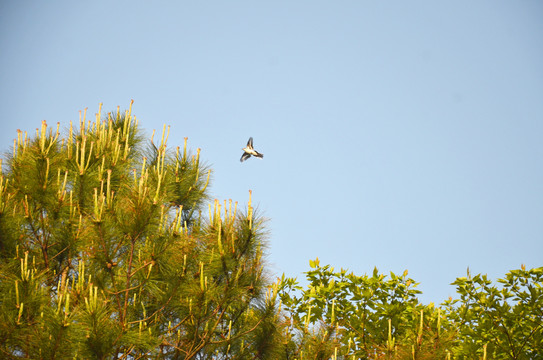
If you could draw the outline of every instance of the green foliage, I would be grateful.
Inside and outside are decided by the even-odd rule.
[[[434,346],[439,345],[440,338],[427,336],[423,339],[422,326],[426,329],[437,329],[436,312],[433,306],[423,307],[418,301],[416,297],[420,292],[414,288],[418,285],[411,279],[407,278],[407,271],[400,276],[390,272],[390,277],[380,274],[376,268],[372,275],[357,276],[342,269],[337,273],[329,265],[321,267],[318,260],[309,262],[312,269],[306,273],[308,282],[307,289],[298,286],[295,279],[281,278],[280,294],[284,307],[292,314],[290,331],[292,341],[296,343],[294,355],[306,358],[330,358],[339,354],[343,358],[369,359],[378,358],[391,358],[406,346],[411,354],[412,347],[418,351],[430,340]]]
[[[499,289],[485,276],[477,275],[473,277],[459,278],[454,282],[461,299],[447,301],[440,307],[420,304],[417,299],[416,283],[407,277],[407,271],[400,276],[393,273],[388,276],[381,274],[375,269],[372,275],[357,276],[342,269],[338,273],[328,265],[321,267],[318,259],[310,261],[311,270],[306,273],[307,287],[300,286],[295,279],[282,277],[279,283],[279,295],[288,317],[285,352],[289,359],[503,359],[541,359],[543,319],[543,268],[514,270],[498,281],[503,287]]]
[[[280,343],[281,323],[276,304],[277,290],[269,286],[264,273],[262,258],[265,236],[262,218],[254,214],[250,200],[246,213],[237,210],[237,203],[216,201],[205,208],[207,186],[210,172],[200,162],[199,151],[194,155],[188,151],[186,138],[183,148],[167,149],[168,131],[164,129],[160,143],[145,144],[130,110],[122,113],[118,110],[102,119],[99,112],[95,122],[87,122],[84,115],[76,132],[71,125],[65,139],[44,124],[33,139],[20,132],[0,179],[0,358],[62,359],[102,359],[125,358],[201,359],[238,358],[251,354],[263,359],[273,359]]]
[[[460,341],[456,353],[463,359],[479,359],[485,352],[488,359],[543,359],[543,268],[527,270],[523,268],[518,270],[513,270],[506,274],[505,278],[497,281],[502,285],[499,289],[484,275],[470,276],[459,278],[453,283],[456,287],[461,299],[446,302],[450,312],[450,317],[458,327]]]

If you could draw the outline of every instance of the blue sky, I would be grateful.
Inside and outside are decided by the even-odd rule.
[[[543,265],[543,2],[529,1],[432,1],[206,1],[89,1],[4,1],[0,3],[0,148],[7,152],[19,128],[33,134],[43,119],[65,128],[78,118],[78,111],[87,107],[91,117],[102,101],[104,111],[127,107],[134,98],[133,112],[148,135],[165,124],[171,126],[169,146],[181,145],[186,136],[192,149],[201,148],[203,160],[213,169],[212,196],[221,200],[232,199],[245,206],[250,188],[260,213],[269,218],[269,271],[275,275],[299,276],[309,269],[308,261],[318,256],[322,263],[360,273],[370,273],[375,266],[383,273],[407,271],[419,284],[421,302],[440,302],[456,293],[450,282],[466,273],[468,265],[473,273],[487,273],[493,280],[522,265],[538,267]],[[256,149],[265,154],[264,160],[252,159],[240,164],[241,149],[251,135]]]

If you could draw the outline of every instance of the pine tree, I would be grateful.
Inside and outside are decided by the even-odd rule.
[[[66,137],[61,137],[58,124],[55,132],[44,121],[33,138],[20,131],[0,176],[0,357],[11,359],[25,358],[38,359],[191,359],[278,358],[281,327],[276,301],[277,288],[267,282],[263,261],[266,234],[262,218],[254,213],[250,199],[246,210],[242,211],[231,201],[209,203],[206,191],[211,171],[200,162],[200,148],[194,155],[188,150],[186,137],[183,147],[170,151],[167,146],[169,128],[164,128],[159,142],[146,143],[131,112],[132,105],[124,113],[118,110],[101,118],[101,105],[95,121],[86,121],[86,111],[80,115],[79,129],[75,130],[71,123]]]

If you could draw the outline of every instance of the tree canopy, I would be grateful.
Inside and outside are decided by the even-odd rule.
[[[5,358],[61,359],[66,358],[128,358],[132,359],[152,357],[178,359],[211,358],[218,354],[237,354],[250,353],[272,358],[276,320],[275,292],[269,292],[262,261],[265,236],[262,219],[254,214],[250,200],[246,210],[240,210],[233,201],[206,203],[210,170],[201,164],[199,148],[194,155],[187,148],[186,137],[183,147],[167,148],[169,129],[165,128],[159,141],[144,142],[137,121],[130,110],[108,114],[102,119],[99,111],[94,121],[87,121],[84,113],[76,130],[72,123],[65,138],[44,122],[33,139],[20,131],[1,178],[0,195],[0,293],[0,350]]]

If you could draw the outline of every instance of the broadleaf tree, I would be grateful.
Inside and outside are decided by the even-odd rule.
[[[502,278],[497,280],[500,286],[495,285],[486,275],[471,275],[469,271],[466,277],[457,278],[454,283],[461,298],[444,302],[451,318],[458,330],[458,341],[455,351],[458,359],[477,359],[483,357],[491,359],[507,359],[514,360],[529,359],[534,360],[543,359],[543,267],[530,269],[522,265],[521,269],[511,270]]]
[[[296,279],[283,276],[278,283],[280,297],[287,316],[285,351],[288,359],[416,359],[420,360],[443,359],[467,360],[472,359],[501,359],[506,360],[543,359],[543,268],[511,270],[495,283],[482,274],[457,278],[453,283],[456,287],[459,298],[450,298],[438,306],[421,304],[416,297],[419,292],[414,281],[407,277],[407,271],[400,276],[393,273],[387,276],[375,269],[372,274],[359,276],[345,270],[336,271],[329,265],[322,266],[318,259],[310,261],[310,270],[306,272],[306,286],[301,286]]]
[[[101,105],[94,121],[86,120],[86,110],[80,117],[78,129],[71,124],[65,135],[43,122],[33,137],[20,130],[11,152],[5,157],[0,178],[0,357],[8,359],[222,359],[249,358],[274,359],[281,339],[281,322],[276,302],[277,290],[267,279],[263,260],[266,237],[263,218],[254,213],[250,198],[246,210],[238,209],[236,201],[209,202],[207,191],[211,171],[200,161],[200,149],[194,154],[188,149],[186,137],[182,147],[167,148],[169,128],[164,127],[160,141],[146,141],[131,110],[132,102],[129,109],[101,115]]]
[[[401,276],[391,273],[387,276],[381,273],[375,268],[371,275],[356,275],[343,269],[337,271],[329,265],[321,266],[318,258],[310,261],[311,270],[305,273],[307,282],[305,287],[300,286],[296,279],[283,277],[279,283],[279,293],[284,307],[288,309],[289,325],[287,332],[290,343],[289,352],[293,358],[328,359],[425,359],[444,358],[451,339],[448,323],[433,305],[424,306],[420,304],[416,296],[421,292],[415,288],[418,284],[407,276],[407,270]]]

